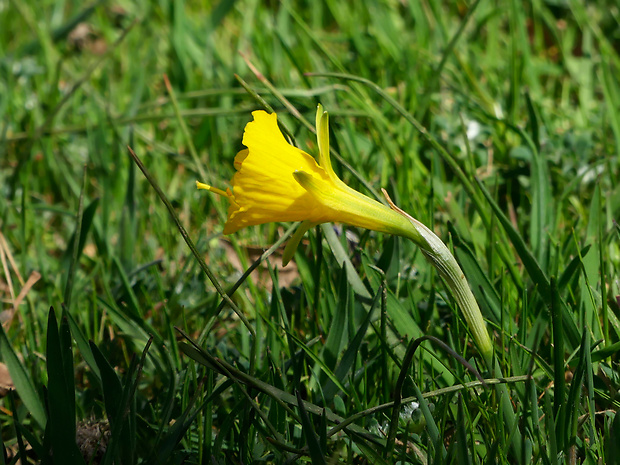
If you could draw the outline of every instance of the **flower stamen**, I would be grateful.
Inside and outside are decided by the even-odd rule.
[[[229,197],[228,193],[225,191],[216,187],[197,181],[196,182],[196,187],[199,189],[207,190],[221,196],[225,197]]]

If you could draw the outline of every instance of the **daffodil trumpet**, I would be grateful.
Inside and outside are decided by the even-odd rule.
[[[228,217],[224,227],[224,234],[230,234],[248,226],[272,222],[298,221],[302,222],[285,248],[283,262],[288,263],[306,231],[315,225],[327,222],[337,222],[408,238],[420,247],[424,254],[437,269],[460,308],[476,342],[487,363],[492,363],[492,344],[479,308],[459,265],[444,243],[427,227],[394,205],[385,192],[389,207],[356,191],[345,184],[335,173],[330,162],[328,116],[319,103],[316,118],[316,124],[319,154],[317,162],[312,156],[288,143],[279,129],[276,115],[257,110],[252,113],[254,120],[246,125],[242,142],[247,148],[238,153],[234,162],[236,170],[232,180],[232,189],[223,190],[200,182],[196,182],[198,189],[205,189],[227,198],[229,202]]]

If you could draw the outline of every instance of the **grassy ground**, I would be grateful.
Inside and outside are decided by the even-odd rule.
[[[620,11],[614,1],[470,1],[264,2],[100,1],[86,7],[81,2],[0,0],[0,288],[2,300],[0,387],[12,387],[0,402],[0,431],[5,453],[0,462],[85,463],[426,463],[491,464],[617,463],[620,459],[619,372],[620,322],[619,171],[620,151]],[[330,113],[332,147],[341,157],[334,168],[348,184],[372,197],[384,186],[399,206],[436,231],[455,252],[491,330],[498,367],[490,373],[479,355],[468,328],[437,273],[410,242],[331,223],[309,231],[288,268],[278,267],[281,248],[268,248],[285,236],[291,224],[269,224],[221,236],[227,208],[223,199],[195,190],[196,179],[226,187],[234,170],[232,162],[251,111],[272,105],[301,148],[318,153],[310,122],[320,101]],[[128,154],[130,145],[151,175],[150,183]],[[485,386],[458,360],[457,353],[481,372]],[[233,305],[225,304],[216,287],[231,292]],[[193,254],[180,231],[183,227],[197,250]],[[412,340],[432,335],[413,352]]]

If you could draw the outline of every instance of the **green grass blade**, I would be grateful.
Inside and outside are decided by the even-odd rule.
[[[14,420],[14,425],[16,432],[17,449],[20,457],[28,457],[29,454],[25,444],[28,444],[40,459],[45,460],[49,455],[50,446],[49,444],[49,440],[44,439],[44,443],[41,443],[41,438],[34,435],[32,432],[21,425],[18,420],[19,416],[15,401],[15,396],[13,391],[10,391],[8,397],[11,410]]]
[[[64,302],[67,308],[71,309],[71,297],[78,259],[80,252],[79,248],[81,240],[84,197],[84,189],[86,182],[86,167],[83,168],[82,185],[79,198],[77,215],[76,216],[76,225],[72,243],[70,242],[67,252],[71,251],[71,256],[67,273],[64,294]]]
[[[109,420],[112,425],[118,421],[118,407],[120,404],[123,390],[120,379],[108,361],[96,345],[91,340],[90,347],[101,374],[102,388],[104,397],[105,409]]]
[[[370,446],[367,442],[360,438],[355,438],[354,441],[355,446],[357,446],[369,460],[367,461],[370,463],[382,465],[387,465],[393,462],[388,461],[384,455],[378,452]]]
[[[159,197],[166,207],[185,242],[193,254],[202,270],[214,286],[217,291],[220,295],[243,322],[250,333],[254,336],[255,332],[254,326],[250,324],[247,318],[244,314],[231,299],[225,291],[216,277],[204,260],[201,254],[196,248],[188,233],[182,224],[174,208],[155,180],[135,153],[129,148],[130,154],[133,159],[156,192]]]
[[[564,446],[568,447],[574,444],[577,435],[578,421],[580,414],[580,400],[583,389],[584,379],[586,376],[587,362],[588,358],[587,354],[590,350],[590,334],[586,328],[583,332],[581,345],[579,351],[579,361],[573,376],[566,403],[566,421],[562,428],[564,436]]]
[[[520,234],[514,227],[487,190],[479,180],[478,184],[485,198],[494,211],[496,216],[503,228],[506,232],[530,277],[537,287],[539,293],[545,302],[549,305],[551,304],[551,298],[550,281],[543,271],[535,258],[526,246],[525,242]],[[564,313],[563,324],[570,344],[574,347],[578,346],[579,335],[573,316],[569,311],[565,303],[560,298],[560,304]]]
[[[607,463],[614,464],[620,463],[620,443],[617,439],[620,435],[620,413],[616,412],[609,428],[609,434],[607,435],[605,440],[606,444],[606,457],[608,461]]]
[[[350,312],[348,311],[353,297],[348,284],[346,270],[342,270],[340,274],[340,281],[338,286],[337,305],[334,311],[332,320],[322,354],[328,367],[333,370],[336,366],[337,358],[346,339],[347,316]]]
[[[563,313],[560,304],[559,296],[555,278],[551,277],[551,288],[552,298],[550,310],[551,314],[553,349],[554,394],[554,418],[556,418],[558,427],[565,428],[565,420],[567,413],[567,406],[565,396],[565,367],[563,329]],[[559,439],[558,448],[563,450],[562,434],[556,434]]]
[[[347,347],[341,359],[335,369],[334,374],[337,379],[343,382],[354,365],[365,336],[373,316],[375,305],[378,300],[376,297],[374,304],[371,307],[366,316],[360,325],[359,329]],[[331,380],[326,385],[323,391],[326,400],[329,402],[337,392],[336,390],[337,386]]]
[[[435,457],[445,460],[447,453],[443,444],[442,438],[439,432],[439,428],[431,411],[428,402],[414,381],[413,386],[415,395],[419,403],[419,407],[422,411],[424,418],[426,422],[426,426],[433,449],[435,453]]]
[[[200,408],[193,408],[201,391],[197,390],[195,395],[191,399],[188,405],[183,412],[169,429],[161,441],[159,441],[159,446],[151,458],[151,461],[156,464],[165,464],[170,463],[175,449],[181,441],[202,409],[211,401],[213,396],[207,397]]]
[[[548,451],[547,462],[553,465],[558,464],[558,444],[556,431],[558,430],[558,426],[555,421],[550,399],[551,395],[549,391],[547,391],[544,396],[545,405],[545,424],[548,437]],[[541,444],[542,446],[546,444]]]
[[[47,339],[47,355],[48,393],[49,429],[53,457],[55,462],[71,465],[81,465],[86,464],[76,444],[75,388],[70,334],[66,320],[58,328],[54,311],[51,307],[48,318]]]
[[[558,280],[557,289],[563,289],[567,288],[570,282],[575,276],[576,272],[581,268],[581,259],[587,255],[591,247],[591,243],[581,249],[580,253],[573,258],[565,268],[561,274]]]
[[[7,366],[12,380],[16,390],[20,398],[34,419],[41,428],[45,428],[47,422],[47,418],[43,404],[34,383],[26,370],[24,365],[18,358],[9,341],[2,325],[0,325],[0,353],[4,362]]]
[[[456,429],[457,437],[456,441],[457,457],[457,464],[467,465],[471,465],[470,450],[468,449],[467,432],[465,421],[465,416],[463,404],[463,399],[460,394],[457,399],[457,408]]]
[[[71,333],[78,347],[80,353],[88,365],[89,369],[92,370],[97,378],[101,379],[99,368],[96,362],[88,341],[73,316],[68,312],[64,311],[64,317],[66,318],[70,328]]]
[[[302,349],[306,355],[318,365],[322,371],[328,377],[330,381],[334,383],[338,389],[342,391],[346,394],[348,394],[348,391],[345,387],[335,375],[327,366],[323,360],[310,348],[308,344],[305,343],[291,332],[287,331],[288,336],[291,340],[295,342],[296,346]]]
[[[370,300],[372,297],[365,285],[357,273],[347,253],[346,253],[331,224],[321,224],[321,229],[337,261],[346,271],[349,282],[356,294],[361,297]]]
[[[298,390],[296,391],[297,405],[302,424],[302,428],[310,456],[313,465],[326,465],[327,463],[325,459],[324,452],[321,448],[319,437],[318,437],[307,412],[304,407],[304,403]]]

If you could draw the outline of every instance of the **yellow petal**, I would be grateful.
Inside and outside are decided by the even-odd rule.
[[[254,120],[246,125],[243,142],[247,149],[240,151],[236,156],[234,165],[237,170],[233,178],[232,198],[224,233],[229,234],[247,226],[271,222],[310,220],[317,223],[326,221],[322,206],[292,177],[295,170],[303,170],[312,173],[320,179],[329,179],[325,172],[310,155],[291,145],[286,141],[277,124],[277,116],[263,111],[253,111]]]
[[[340,222],[361,227],[405,236],[412,228],[402,216],[380,203],[348,187],[337,177],[332,168],[329,156],[329,137],[327,113],[319,106],[317,113],[317,125],[320,159],[324,166],[319,166],[313,157],[288,143],[278,127],[276,115],[260,111],[253,112],[254,120],[246,125],[243,142],[247,148],[239,152],[235,158],[234,165],[237,171],[232,179],[233,189],[226,192],[230,202],[224,233],[230,234],[244,227],[271,222],[303,221],[307,224],[317,224],[325,222]]]

